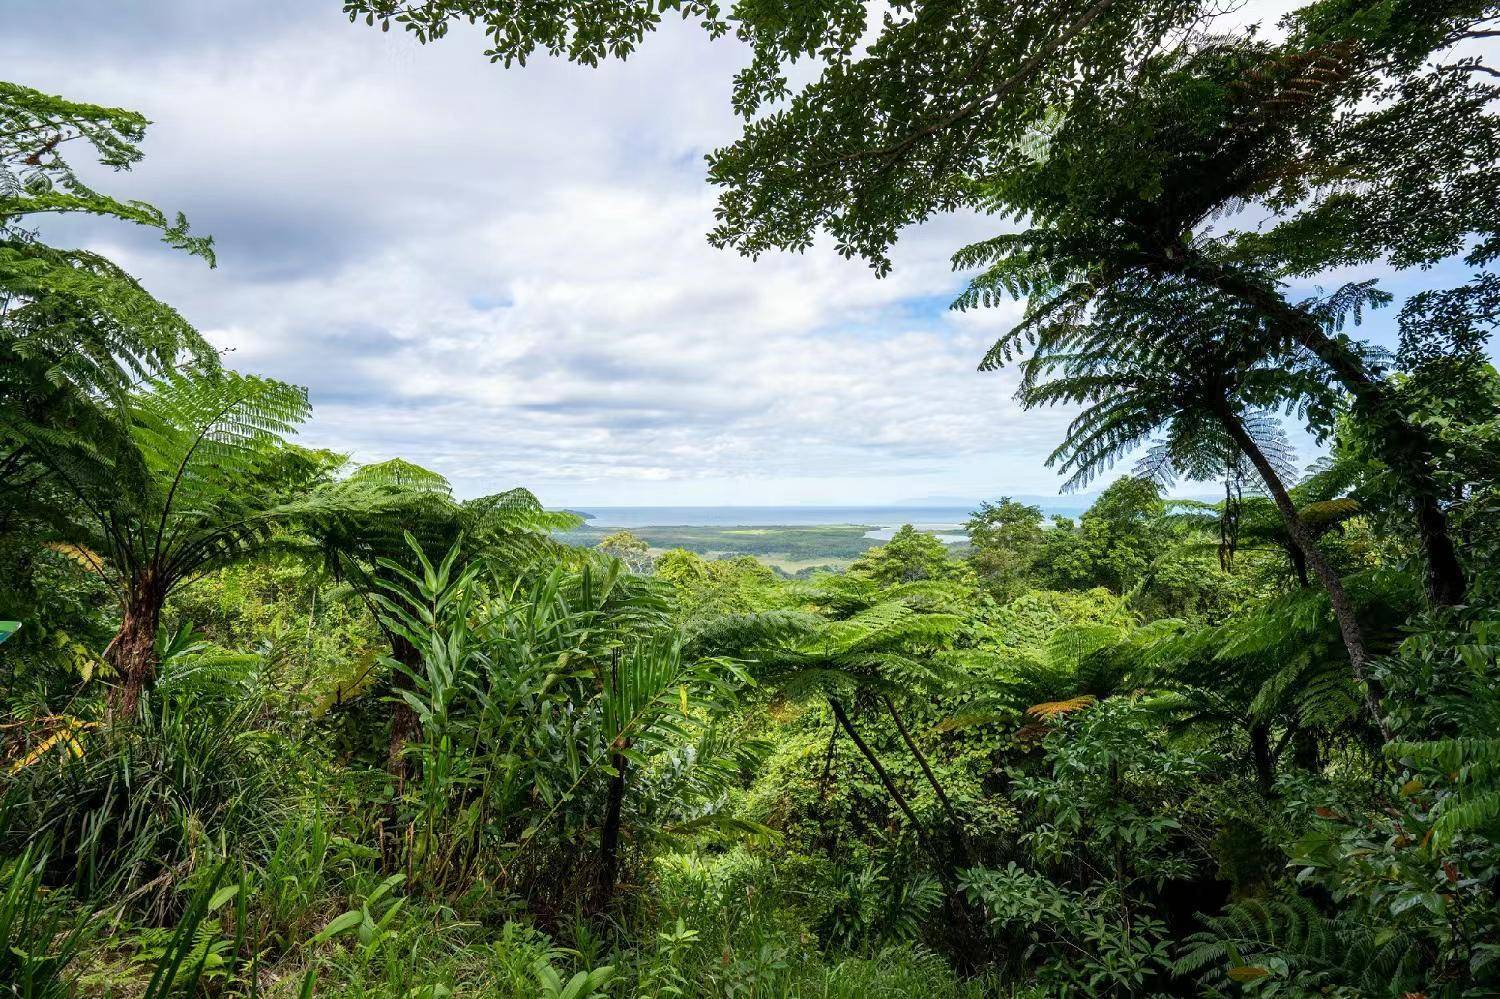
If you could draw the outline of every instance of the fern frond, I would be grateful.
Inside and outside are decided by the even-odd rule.
[[[1026,714],[1039,719],[1046,720],[1081,711],[1093,705],[1098,700],[1092,695],[1083,695],[1060,701],[1043,702],[1026,708]]]

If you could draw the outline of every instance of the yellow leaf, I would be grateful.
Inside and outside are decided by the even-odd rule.
[[[1027,708],[1026,713],[1040,719],[1044,719],[1056,717],[1082,710],[1095,703],[1097,699],[1092,695],[1082,695],[1070,699],[1040,703]]]
[[[105,570],[105,562],[100,556],[84,546],[70,543],[50,542],[44,546],[71,559],[86,569],[102,576]]]
[[[84,749],[77,737],[79,732],[94,727],[92,723],[81,722],[68,716],[55,716],[42,722],[62,722],[56,731],[42,741],[22,758],[11,763],[7,772],[13,775],[37,762],[55,747],[60,747],[67,753],[75,757],[83,757]]]
[[[1413,778],[1407,782],[1401,787],[1400,792],[1403,796],[1410,797],[1422,791],[1424,786],[1422,782],[1419,778]]]
[[[8,772],[14,774],[31,765],[44,756],[50,749],[64,739],[64,732],[59,731],[41,742],[24,757],[12,764]]]
[[[1241,983],[1249,982],[1268,977],[1271,973],[1269,969],[1258,966],[1238,966],[1228,970],[1228,976],[1231,980]]]

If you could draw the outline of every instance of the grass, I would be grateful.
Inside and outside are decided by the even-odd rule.
[[[302,896],[292,921],[299,939],[291,947],[265,934],[263,911],[284,872],[247,873],[237,884],[221,867],[213,878],[199,881],[178,924],[159,929],[123,927],[85,953],[73,968],[84,995],[157,997],[200,981],[211,991],[233,982],[242,994],[253,979],[255,993],[269,999],[332,995],[377,999],[438,999],[442,997],[522,997],[574,995],[548,985],[589,975],[607,986],[575,996],[625,999],[695,996],[770,999],[967,999],[993,993],[982,980],[965,980],[939,955],[917,944],[898,941],[857,953],[823,948],[812,928],[803,886],[789,883],[799,869],[738,849],[720,855],[681,854],[662,857],[641,889],[634,915],[607,926],[566,919],[550,934],[518,918],[488,919],[457,902],[405,895],[398,876],[384,880],[390,890],[368,889],[378,875],[349,869]],[[66,980],[58,978],[58,990],[23,993],[63,999]],[[27,883],[15,901],[45,897]],[[362,929],[347,916],[365,910],[371,915]]]
[[[834,571],[842,571],[853,563],[854,559],[814,558],[798,558],[787,555],[769,555],[755,556],[757,560],[788,575],[796,575],[807,570],[828,569]]]

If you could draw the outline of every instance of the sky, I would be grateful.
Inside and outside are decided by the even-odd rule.
[[[346,452],[359,463],[400,456],[445,474],[463,497],[526,485],[550,505],[899,504],[1056,493],[1060,479],[1043,464],[1072,415],[1065,410],[1022,411],[1014,400],[1015,372],[980,373],[976,366],[988,345],[1020,315],[1020,304],[960,315],[946,308],[964,281],[947,264],[953,249],[998,231],[994,219],[946,216],[903,234],[886,279],[824,247],[751,261],[707,245],[716,193],[705,182],[704,154],[738,135],[728,88],[746,53],[734,40],[709,41],[690,26],[668,25],[629,61],[591,69],[538,57],[522,70],[487,63],[479,36],[463,28],[433,46],[348,23],[333,0],[5,0],[0,16],[0,60],[4,78],[71,98],[136,109],[154,121],[135,171],[98,180],[107,192],[187,213],[195,230],[215,237],[217,269],[170,251],[143,233],[97,219],[48,224],[45,238],[108,253],[202,330],[236,369],[305,385],[315,410],[299,441]],[[1289,3],[1269,0],[1242,9],[1241,20],[1271,22]],[[1375,337],[1388,336],[1389,318],[1371,324]]]

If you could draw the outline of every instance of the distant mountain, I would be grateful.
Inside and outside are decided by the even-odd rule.
[[[987,498],[988,502],[995,502],[1004,496],[1021,503],[1038,506],[1046,513],[1080,514],[1088,509],[1099,497],[1099,492],[1056,494],[1026,494],[997,491],[995,495]],[[934,507],[978,510],[983,500],[958,496],[930,495],[888,504],[893,507]],[[1169,490],[1169,498],[1200,500],[1216,502],[1221,498],[1216,492],[1195,489],[1186,491]]]

